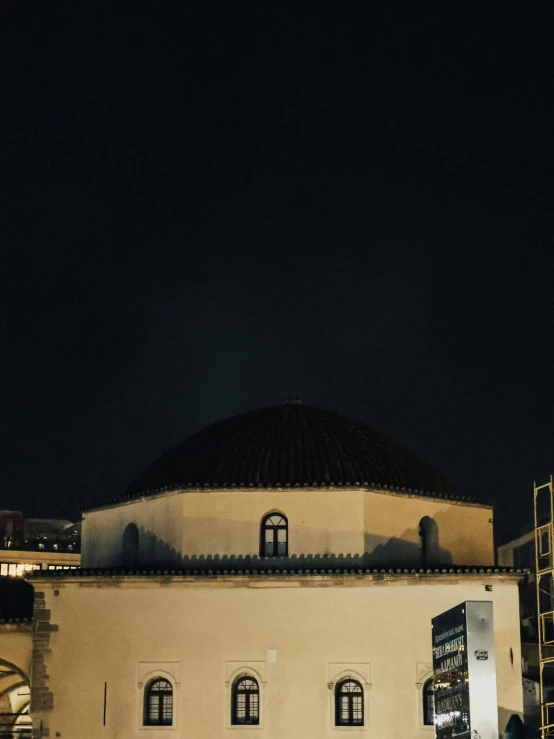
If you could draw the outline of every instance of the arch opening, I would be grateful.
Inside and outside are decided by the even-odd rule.
[[[420,555],[422,567],[440,563],[439,536],[438,526],[435,520],[429,516],[425,516],[420,521],[419,525],[420,547]]]
[[[258,681],[251,674],[244,674],[237,677],[233,683],[232,692],[231,721],[232,725],[258,725],[260,721],[260,693]]]
[[[284,557],[288,556],[288,520],[286,516],[278,512],[274,512],[266,515],[262,520],[260,534],[260,556],[265,557]]]
[[[364,692],[361,683],[357,680],[351,677],[346,677],[338,682],[335,687],[335,726],[364,726]]]
[[[162,677],[157,677],[149,681],[144,692],[144,703],[143,726],[173,726],[173,687],[169,680]]]
[[[139,533],[137,525],[133,523],[129,523],[124,530],[122,542],[122,564],[127,567],[137,567],[139,560]]]

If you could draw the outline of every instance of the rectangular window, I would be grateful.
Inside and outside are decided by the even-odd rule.
[[[434,713],[435,709],[434,704],[434,693],[429,690],[426,692],[424,702],[424,725],[434,725]]]
[[[250,698],[249,709],[250,718],[256,718],[258,715],[258,702],[259,696],[256,694],[250,694]]]
[[[341,696],[341,722],[348,723],[349,716],[348,703],[349,705],[348,696]]]
[[[164,695],[162,698],[162,721],[164,725],[172,725],[172,706],[173,702],[172,699],[172,695]]]
[[[244,719],[246,715],[246,694],[237,694],[236,699],[236,715],[238,719]]]
[[[362,701],[362,696],[353,696],[353,722],[357,724],[361,723],[363,718]]]

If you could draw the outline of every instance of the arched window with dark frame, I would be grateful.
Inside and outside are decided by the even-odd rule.
[[[423,685],[422,693],[423,709],[423,724],[426,726],[433,726],[434,724],[435,709],[434,692],[434,686],[433,679],[431,676]]]
[[[428,516],[424,516],[420,521],[419,526],[421,565],[426,566],[437,564],[440,562],[439,545],[439,534],[437,524],[435,520]]]
[[[249,675],[244,675],[237,678],[234,682],[232,688],[231,724],[236,725],[255,725],[259,724],[260,713],[259,686],[257,680]]]
[[[261,532],[260,556],[271,557],[277,557],[288,556],[288,522],[286,517],[279,513],[272,513],[267,515],[262,519]]]
[[[337,683],[335,690],[335,724],[338,726],[363,726],[364,720],[364,698],[362,685],[356,680],[349,677]]]
[[[136,567],[138,563],[139,539],[139,531],[137,525],[134,523],[129,523],[124,530],[122,541],[122,560],[123,566],[130,567]]]
[[[161,677],[157,677],[149,681],[145,689],[144,696],[144,713],[143,724],[146,726],[171,726],[173,722],[173,688],[171,684],[167,679]]]

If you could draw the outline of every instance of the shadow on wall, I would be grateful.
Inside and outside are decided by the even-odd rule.
[[[134,523],[129,523],[124,530],[122,541],[122,559],[121,559],[123,566],[132,568],[137,566],[139,562],[139,531],[137,525]]]
[[[364,534],[364,562],[371,567],[400,567],[423,568],[450,565],[455,561],[451,551],[441,547],[439,539],[439,526],[435,518],[425,516],[411,528],[406,529],[397,537],[385,536],[369,532]],[[120,555],[110,565],[132,568],[143,565],[171,566],[181,568],[188,562],[199,555],[184,555],[159,537],[153,532],[132,522],[126,526],[121,541]],[[226,545],[225,531],[221,531],[221,548],[212,555],[227,556],[232,558],[239,556]],[[244,539],[252,540],[252,525],[250,524]],[[320,554],[338,555],[337,551],[319,550]],[[288,536],[285,533],[285,548]],[[237,531],[232,538],[236,541]],[[243,556],[253,557],[254,553]],[[246,550],[253,551],[249,545]]]
[[[450,551],[437,547],[432,557],[423,558],[421,545],[398,538],[379,537],[368,533],[365,538],[366,559],[371,566],[407,566],[419,568],[432,567],[438,565],[450,565],[454,563]]]
[[[450,565],[454,562],[451,552],[439,546],[439,530],[436,521],[428,515],[420,520],[418,528],[408,529],[404,531],[401,537],[386,537],[369,533],[364,535],[364,549],[369,563],[373,566],[390,566],[432,567],[436,565]]]
[[[452,558],[448,552],[439,549],[440,561],[421,564],[421,551],[418,545],[399,539],[390,539],[376,546],[373,551],[362,554],[302,554],[285,557],[259,557],[255,555],[224,555],[216,554],[184,556],[152,532],[142,527],[138,528],[135,523],[129,523],[124,531],[119,566],[123,568],[133,569],[150,568],[154,567],[175,570],[208,571],[212,570],[241,569],[256,571],[271,569],[277,570],[281,567],[324,570],[328,568],[334,570],[338,567],[363,569],[379,567],[429,567],[452,564]]]

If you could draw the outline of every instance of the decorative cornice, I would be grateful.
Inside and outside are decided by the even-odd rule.
[[[226,492],[240,490],[248,490],[264,492],[271,491],[280,491],[294,489],[320,489],[327,490],[359,488],[363,490],[409,496],[428,498],[450,502],[478,505],[492,508],[495,504],[490,500],[469,496],[457,495],[403,487],[396,487],[392,485],[382,485],[374,482],[336,483],[322,484],[314,482],[310,484],[304,483],[293,483],[271,485],[237,484],[216,483],[203,485],[190,483],[176,484],[119,495],[107,500],[103,500],[92,506],[81,508],[83,513],[99,510],[117,505],[158,496],[165,493],[208,492]]]
[[[116,578],[127,577],[175,577],[194,577],[205,578],[225,576],[250,576],[254,577],[267,576],[326,576],[343,575],[412,576],[417,577],[431,575],[447,576],[472,575],[515,575],[522,576],[530,574],[529,570],[509,567],[473,566],[422,568],[386,568],[336,567],[315,567],[311,568],[291,567],[290,563],[281,567],[258,567],[246,566],[242,568],[232,567],[219,567],[188,569],[158,568],[139,568],[135,569],[115,568],[83,568],[68,570],[37,570],[29,574],[29,579],[68,579],[94,577]]]

